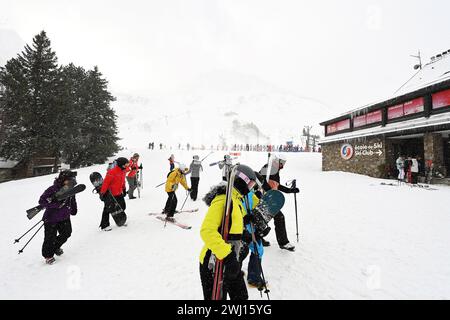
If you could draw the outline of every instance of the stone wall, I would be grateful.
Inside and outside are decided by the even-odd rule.
[[[429,160],[433,162],[435,171],[436,169],[445,176],[447,174],[445,166],[444,155],[444,143],[442,135],[438,133],[425,133],[424,140],[424,150],[425,162]]]
[[[380,168],[380,166],[385,166],[388,160],[386,159],[394,157],[392,155],[387,153],[385,139],[377,138],[363,138],[359,139],[354,139],[349,141],[323,144],[322,147],[322,171],[340,171],[366,175],[379,178],[384,176],[385,169]],[[341,147],[346,144],[350,144],[354,151],[353,157],[348,160],[343,159],[341,155]]]

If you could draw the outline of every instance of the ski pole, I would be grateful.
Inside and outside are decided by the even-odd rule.
[[[295,206],[296,222],[296,229],[297,235],[296,233],[297,239],[297,243],[299,243],[299,234],[298,219],[297,202],[297,198],[295,193],[294,195]],[[292,188],[296,188],[296,180],[293,180],[292,184]]]
[[[19,238],[17,240],[16,238],[14,244],[19,243],[22,238],[26,235],[32,230],[39,224],[44,221],[42,220],[41,220],[37,223],[25,233]]]
[[[207,155],[207,156],[203,158],[200,162],[202,162],[207,158],[215,152],[213,151],[211,152]]]
[[[180,210],[178,211],[182,211],[184,207],[189,196],[190,192],[187,192],[187,195],[185,200]]]
[[[18,251],[18,255],[19,254],[23,253],[24,250],[32,240],[42,228],[44,226],[44,222],[33,235],[21,250]]]
[[[160,184],[155,187],[156,188],[163,186],[166,182],[164,182]]]

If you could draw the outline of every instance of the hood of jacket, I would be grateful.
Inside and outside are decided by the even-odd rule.
[[[222,195],[226,194],[226,190],[227,186],[226,182],[222,182],[222,183],[212,187],[210,191],[204,196],[202,200],[205,202],[208,207],[212,205],[211,204],[214,199],[217,195]]]

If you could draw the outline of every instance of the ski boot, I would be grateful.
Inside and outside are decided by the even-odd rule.
[[[59,248],[55,250],[55,255],[60,256],[65,252],[60,248]]]
[[[263,247],[270,247],[271,245],[269,241],[267,241],[263,238],[261,238],[261,240]]]
[[[102,228],[101,230],[106,232],[111,231],[112,231],[112,229],[109,225],[108,227]]]
[[[167,216],[165,220],[169,222],[173,222],[171,223],[175,222],[175,218],[173,217],[171,217]]]
[[[51,265],[56,261],[54,257],[50,257],[52,258],[45,258],[45,263]]]
[[[295,246],[291,245],[293,244],[288,243],[285,245],[280,246],[281,249],[286,250],[293,252],[295,251]]]

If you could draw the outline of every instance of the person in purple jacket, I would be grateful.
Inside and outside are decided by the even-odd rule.
[[[70,216],[77,214],[77,204],[74,196],[61,201],[54,201],[56,194],[61,192],[62,193],[69,189],[74,187],[77,183],[75,178],[78,173],[68,170],[63,170],[55,180],[53,186],[49,187],[41,196],[39,202],[46,209],[43,217],[45,234],[44,238],[44,242],[42,246],[42,256],[44,257],[47,264],[53,264],[55,261],[54,255],[60,256],[64,253],[61,247],[71,235],[72,231]]]

